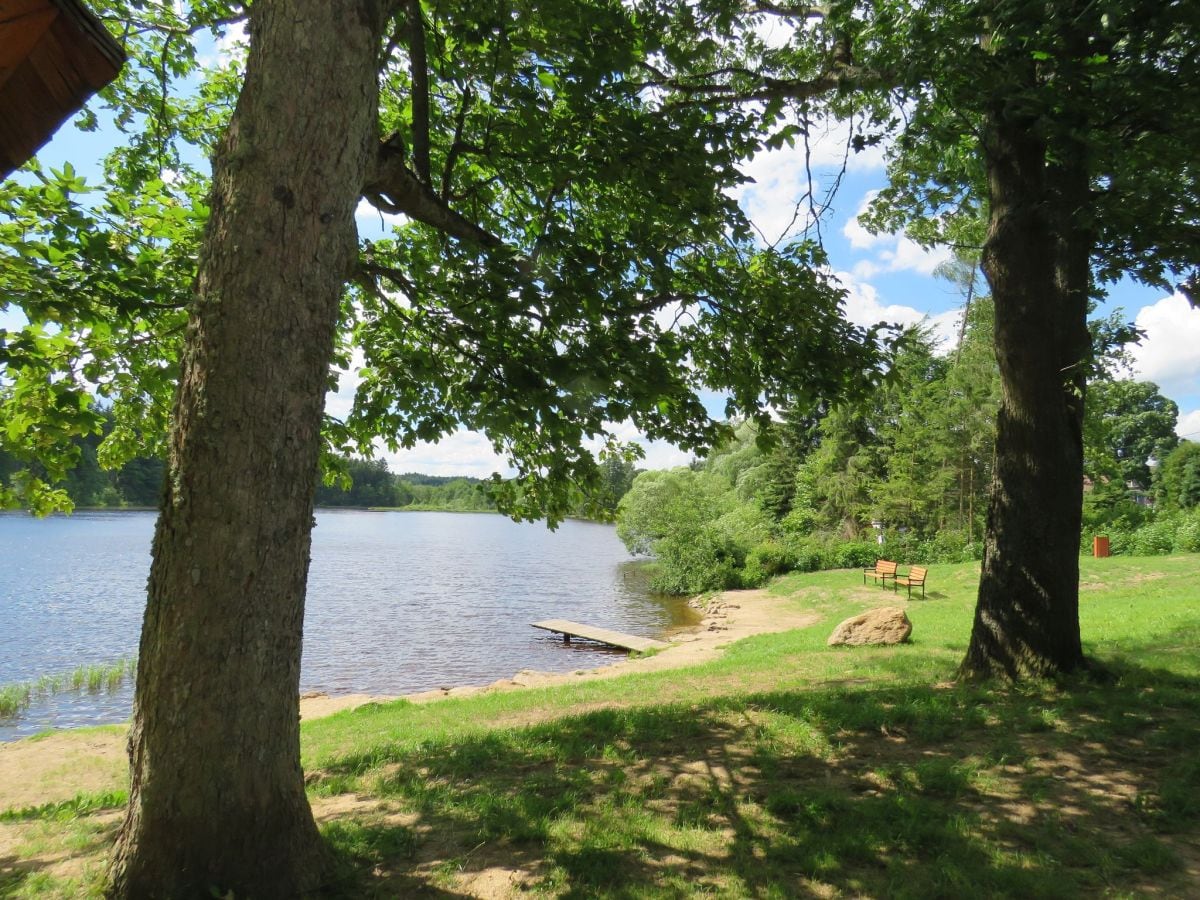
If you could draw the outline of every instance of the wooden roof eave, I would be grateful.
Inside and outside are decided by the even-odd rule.
[[[0,179],[28,160],[68,118],[77,112],[92,95],[115,79],[127,58],[121,46],[79,0],[0,0]]]

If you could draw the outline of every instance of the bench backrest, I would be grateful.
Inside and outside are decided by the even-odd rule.
[[[910,582],[919,583],[925,580],[927,572],[927,568],[916,566],[912,566],[907,577]]]
[[[877,560],[876,567],[876,574],[887,574],[892,575],[896,574],[897,568],[897,563],[892,561],[882,560]]]

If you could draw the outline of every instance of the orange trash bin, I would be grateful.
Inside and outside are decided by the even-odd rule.
[[[1095,536],[1093,543],[1093,554],[1095,558],[1105,558],[1110,556],[1110,539],[1106,536]]]

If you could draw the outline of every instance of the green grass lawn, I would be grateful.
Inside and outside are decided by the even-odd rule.
[[[365,707],[304,724],[302,740],[314,809],[343,866],[335,892],[347,896],[505,896],[507,892],[562,897],[964,897],[1200,896],[1200,609],[1195,582],[1197,557],[1083,559],[1081,599],[1083,636],[1087,652],[1103,664],[1108,678],[993,687],[952,683],[969,635],[979,565],[932,566],[924,602],[865,586],[855,571],[785,576],[769,590],[823,616],[812,628],[742,640],[715,662],[692,668],[415,705],[403,702]],[[824,639],[841,618],[884,602],[904,604],[914,625],[912,643],[894,648],[827,648]],[[29,814],[28,827],[80,828],[84,845],[95,804],[81,801]],[[63,886],[17,875],[0,881],[0,894],[70,893]],[[96,889],[87,879],[69,885],[77,893]]]

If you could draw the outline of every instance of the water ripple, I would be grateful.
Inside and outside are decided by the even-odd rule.
[[[302,691],[395,694],[460,684],[484,684],[524,669],[567,671],[610,661],[611,654],[531,629],[528,623],[545,618],[567,618],[644,636],[661,636],[667,628],[692,620],[683,604],[648,594],[642,567],[630,561],[611,526],[568,520],[555,533],[536,523],[514,523],[498,515],[445,513],[378,513],[322,510],[318,513],[310,569],[301,682]],[[84,512],[38,520],[21,514],[0,514],[0,684],[27,681],[87,664],[100,664],[136,654],[154,518],[149,512]],[[131,709],[131,688],[114,693],[61,695],[39,701],[18,720],[0,723],[0,742],[45,729],[122,721]]]

